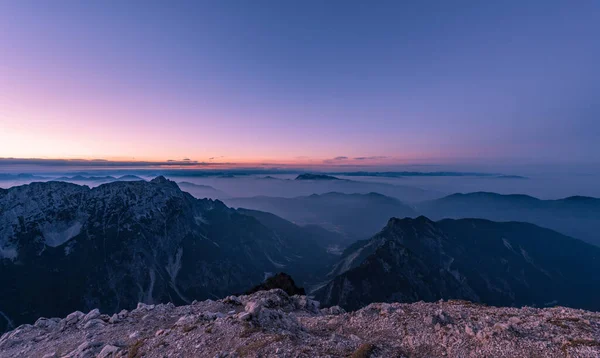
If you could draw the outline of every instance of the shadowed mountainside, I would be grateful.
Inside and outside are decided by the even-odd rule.
[[[500,306],[536,306],[561,305],[596,310],[600,308],[600,249],[592,245],[531,224],[514,222],[500,223],[477,219],[445,220],[434,222],[422,216],[415,219],[391,219],[386,227],[371,239],[358,242],[347,249],[332,273],[337,275],[331,282],[316,292],[316,298],[326,305],[339,305],[348,309],[356,309],[373,302],[402,302],[431,301],[454,298]]]
[[[214,298],[241,291],[263,281],[266,274],[286,270],[301,282],[328,263],[332,257],[305,232],[295,233],[292,224],[282,233],[267,227],[253,217],[229,208],[219,201],[195,198],[164,177],[159,177],[151,181],[113,182],[93,188],[62,182],[35,183],[0,191],[0,312],[0,330],[22,322],[33,322],[37,317],[63,315],[76,309],[85,310],[97,307],[107,312],[133,307],[137,302],[153,303],[162,302],[186,303],[196,299]]]

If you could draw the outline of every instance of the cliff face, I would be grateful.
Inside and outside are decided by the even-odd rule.
[[[494,308],[463,301],[403,304],[374,303],[358,311],[347,313],[339,307],[320,309],[318,303],[303,296],[288,296],[283,290],[275,289],[238,297],[233,296],[217,301],[210,300],[177,307],[171,304],[149,305],[139,304],[138,308],[109,316],[94,309],[88,313],[74,312],[63,318],[40,319],[33,325],[23,325],[0,337],[0,357],[236,357],[506,357],[600,357],[600,313],[558,307],[542,309],[528,308]]]

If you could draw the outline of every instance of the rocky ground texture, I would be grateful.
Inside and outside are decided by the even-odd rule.
[[[303,296],[289,296],[279,288],[238,297],[232,296],[216,301],[209,300],[178,307],[171,304],[149,305],[139,304],[138,308],[109,316],[95,310],[87,313],[75,312],[64,318],[41,318],[33,325],[23,325],[0,337],[0,357],[211,357],[421,357],[600,357],[600,313],[559,307],[542,309],[532,308],[505,308],[489,307],[464,301],[442,301],[434,303],[393,304],[376,303],[354,312],[345,312],[339,307],[320,309],[318,303]]]

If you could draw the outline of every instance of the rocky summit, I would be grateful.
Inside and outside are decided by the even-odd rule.
[[[241,296],[231,296],[217,301],[209,300],[178,307],[171,304],[148,305],[142,304],[130,311],[124,310],[109,317],[96,309],[87,313],[75,312],[63,318],[41,318],[33,325],[22,325],[0,337],[0,357],[131,357],[409,357],[600,357],[600,313],[559,307],[541,309],[535,308],[497,308],[461,301],[441,301],[434,303],[374,303],[355,312],[346,312],[338,307],[319,309],[319,303],[301,295],[290,296],[278,288]]]

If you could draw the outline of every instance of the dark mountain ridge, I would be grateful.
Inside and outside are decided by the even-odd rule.
[[[416,206],[418,211],[434,219],[453,218],[479,218],[497,221],[516,221],[529,222],[537,225],[555,230],[559,232],[585,241],[600,246],[600,199],[589,197],[575,196],[557,200],[543,200],[525,195],[507,195],[485,192],[476,192],[467,194],[455,194],[439,199],[422,203]]]
[[[330,175],[320,174],[313,174],[308,173],[304,174],[301,174],[296,177],[295,180],[342,180],[338,178]]]
[[[479,219],[443,220],[436,223],[422,216],[415,219],[391,219],[383,230],[369,240],[359,242],[347,249],[337,266],[339,274],[328,284],[315,293],[318,300],[327,305],[338,305],[350,309],[356,309],[372,302],[383,301],[415,302],[420,300],[433,301],[440,299],[462,299],[499,306],[534,306],[561,305],[596,310],[600,309],[600,279],[597,274],[600,269],[600,248],[531,224],[515,222],[500,223]]]
[[[134,306],[139,302],[152,303],[164,302],[185,303],[195,299],[215,298],[246,289],[263,281],[266,274],[285,270],[301,281],[330,257],[320,245],[312,245],[309,236],[280,234],[260,223],[257,219],[229,208],[218,200],[198,199],[180,190],[177,184],[161,176],[150,181],[113,182],[93,188],[62,182],[33,183],[0,191],[0,288],[1,330],[22,322],[31,322],[41,316],[51,317],[77,310],[87,310],[97,307],[110,313]],[[300,243],[292,241],[298,238],[306,239]]]

